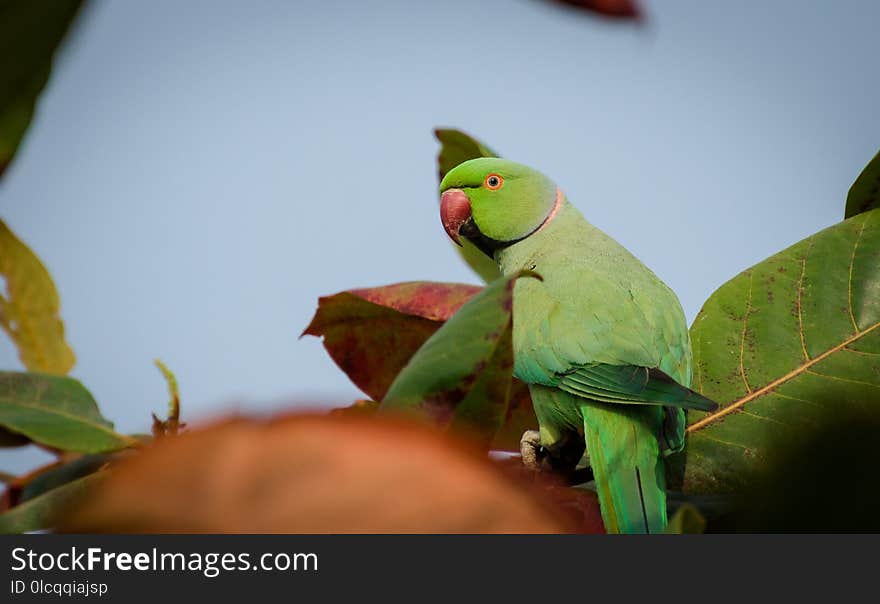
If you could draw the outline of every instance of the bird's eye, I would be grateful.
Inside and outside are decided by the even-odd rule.
[[[503,178],[496,174],[489,174],[485,180],[485,187],[491,190],[496,190],[500,188],[503,184]]]

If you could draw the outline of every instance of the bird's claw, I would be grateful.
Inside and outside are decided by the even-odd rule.
[[[537,471],[541,470],[541,461],[544,455],[544,451],[541,442],[540,432],[536,430],[528,430],[523,433],[520,443],[520,449],[523,465],[529,469]]]

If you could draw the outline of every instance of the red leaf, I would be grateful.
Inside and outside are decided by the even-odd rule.
[[[381,287],[350,290],[351,293],[369,302],[391,308],[405,314],[444,322],[450,317],[466,302],[484,288],[475,285],[432,282],[406,282]]]
[[[354,290],[320,298],[316,314],[303,334],[323,337],[323,344],[331,357],[356,385],[374,400],[382,400],[390,384],[420,346],[462,305],[480,290],[479,286],[425,282],[412,282],[367,289]]]
[[[641,10],[638,3],[632,0],[555,0],[556,2],[580,9],[592,12],[606,17],[620,19],[630,19],[639,20],[642,15]]]
[[[359,388],[375,401],[382,400],[395,377],[427,339],[468,300],[483,288],[472,285],[429,282],[409,282],[373,288],[352,290],[320,298],[315,316],[303,334],[323,337],[323,345],[333,360]],[[526,385],[514,380],[506,423],[492,444],[494,448],[517,451],[523,430],[536,428],[537,423]]]

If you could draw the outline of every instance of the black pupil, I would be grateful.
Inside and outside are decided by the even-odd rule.
[[[488,182],[489,186],[490,186],[494,187],[498,185],[499,181],[497,177],[493,176],[489,178]]]

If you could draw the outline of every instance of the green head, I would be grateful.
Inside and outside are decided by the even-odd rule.
[[[464,162],[448,172],[440,184],[441,200],[441,219],[445,229],[453,241],[460,244],[460,237],[465,237],[490,257],[498,250],[522,240],[538,230],[558,208],[561,196],[553,182],[538,171],[514,162],[498,158],[478,158]]]

